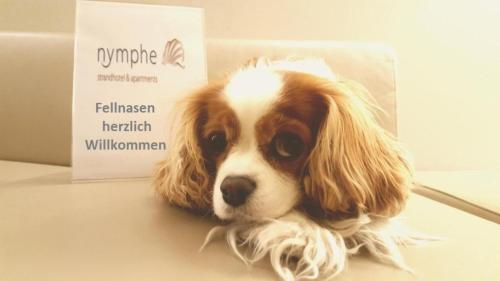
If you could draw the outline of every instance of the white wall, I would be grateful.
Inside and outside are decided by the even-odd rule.
[[[356,0],[348,1],[334,0],[314,1],[298,0],[250,1],[240,0],[180,1],[141,1],[137,2],[182,4],[205,7],[208,37],[262,39],[314,39],[368,41],[384,42],[393,46],[399,55],[399,137],[413,153],[418,170],[500,169],[500,51],[500,1],[492,0],[418,0],[412,1],[390,0]],[[0,0],[0,30],[73,32],[74,6],[73,1]]]

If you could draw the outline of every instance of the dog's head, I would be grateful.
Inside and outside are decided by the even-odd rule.
[[[221,219],[253,219],[278,217],[297,207],[302,208],[314,215],[320,215],[370,213],[390,216],[398,213],[404,204],[411,181],[411,170],[392,138],[377,124],[371,111],[366,90],[358,84],[337,79],[325,64],[319,61],[273,62],[259,61],[240,70],[223,80],[208,85],[185,99],[178,127],[170,144],[168,158],[160,163],[155,182],[157,190],[173,204],[197,210],[211,210]]]

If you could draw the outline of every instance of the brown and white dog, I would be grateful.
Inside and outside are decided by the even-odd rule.
[[[364,247],[381,260],[405,267],[393,244],[396,234],[378,230],[403,209],[412,181],[412,170],[395,141],[375,120],[367,91],[359,84],[338,78],[322,60],[273,61],[258,59],[225,78],[201,88],[183,101],[181,113],[165,160],[160,163],[155,180],[156,190],[172,204],[197,211],[214,213],[220,219],[235,222],[223,229],[234,228],[228,235],[236,252],[243,260],[256,261],[269,253],[274,268],[283,279],[315,278],[324,275],[333,276],[342,270],[346,256]],[[251,257],[241,255],[238,251],[239,242],[255,248]]]

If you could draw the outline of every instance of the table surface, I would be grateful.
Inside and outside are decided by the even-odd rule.
[[[200,217],[167,205],[155,198],[149,180],[71,184],[71,168],[0,161],[0,280],[14,281],[21,280],[53,281],[62,280],[142,280],[278,280],[266,262],[247,267],[231,253],[224,241],[216,241],[199,254],[198,250],[207,233],[217,222],[205,217]],[[415,275],[378,263],[365,256],[358,256],[350,259],[348,269],[335,280],[500,280],[500,240],[500,229],[499,225],[418,195],[413,194],[402,216],[405,224],[424,233],[444,237],[443,241],[429,243],[423,246],[413,246],[401,249],[409,266],[415,270]]]

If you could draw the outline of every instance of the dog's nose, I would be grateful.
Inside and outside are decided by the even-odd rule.
[[[223,199],[226,203],[234,207],[240,206],[246,201],[248,197],[253,191],[256,187],[256,182],[246,177],[240,176],[231,176],[225,178],[221,184],[220,188],[222,193]]]

